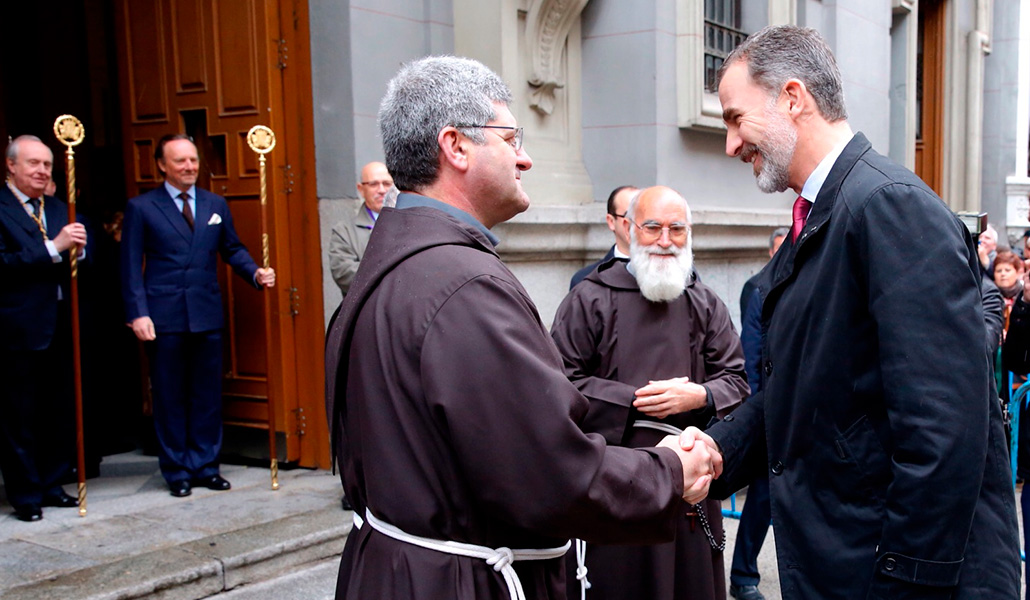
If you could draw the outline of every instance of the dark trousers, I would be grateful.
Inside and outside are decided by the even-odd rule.
[[[221,330],[196,333],[158,333],[155,340],[147,343],[153,400],[153,414],[159,450],[159,463],[163,476],[169,483],[184,480],[213,476],[219,473],[219,455],[222,442],[222,417],[221,371],[222,355]]]
[[[760,476],[749,485],[746,500],[741,513],[731,567],[730,581],[734,586],[758,585],[760,580],[758,565],[758,556],[767,534],[771,519],[769,482],[767,476]]]
[[[14,508],[40,504],[44,495],[53,495],[62,491],[58,482],[69,473],[75,452],[73,372],[69,318],[62,310],[54,336],[46,349],[33,351],[21,350],[0,350],[0,462],[7,498]]]

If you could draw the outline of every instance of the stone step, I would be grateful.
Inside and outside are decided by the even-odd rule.
[[[352,526],[349,519],[342,518],[338,506],[301,513],[277,520],[197,539],[166,548],[60,574],[50,578],[6,590],[3,596],[5,600],[29,600],[69,598],[80,600],[195,600],[216,596],[235,589],[280,577],[294,570],[337,560]],[[278,598],[298,597],[287,595]]]
[[[292,570],[288,573],[279,577],[265,581],[241,586],[230,591],[213,596],[210,600],[291,600],[295,599],[312,600],[334,600],[336,584],[340,561],[338,555],[309,566]]]

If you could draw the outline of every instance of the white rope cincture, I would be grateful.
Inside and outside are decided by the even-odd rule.
[[[579,539],[575,539],[576,558],[577,562],[576,579],[580,582],[581,600],[586,600],[586,590],[591,588],[591,585],[587,578],[588,569],[585,564],[586,548],[586,541]]]
[[[683,430],[669,424],[647,420],[635,420],[632,427],[655,429],[669,434],[678,436],[683,433]]]
[[[567,542],[561,547],[541,549],[511,549],[506,547],[492,548],[466,543],[425,538],[407,533],[392,525],[378,519],[366,508],[364,522],[380,533],[397,540],[424,548],[450,554],[482,559],[502,575],[506,583],[511,600],[527,600],[519,578],[512,565],[514,561],[535,560],[547,560],[563,557],[571,547],[571,542]],[[360,529],[359,518],[355,513],[354,524]]]

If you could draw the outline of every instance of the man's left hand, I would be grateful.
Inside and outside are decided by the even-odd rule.
[[[276,278],[274,269],[270,268],[260,268],[256,270],[255,281],[260,285],[266,287],[274,287]]]
[[[667,380],[651,381],[645,386],[635,391],[636,399],[633,404],[636,409],[645,414],[657,418],[661,418],[705,407],[707,403],[707,392],[704,387],[691,381],[686,376]]]

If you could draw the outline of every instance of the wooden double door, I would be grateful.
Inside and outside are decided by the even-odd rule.
[[[278,459],[306,466],[327,466],[328,454],[323,403],[323,320],[317,200],[315,196],[306,0],[116,0],[114,10],[121,101],[125,185],[129,198],[163,183],[153,156],[156,142],[165,134],[183,132],[195,139],[201,161],[198,185],[227,198],[238,233],[257,263],[261,263],[261,218],[258,158],[245,141],[252,125],[267,125],[276,133],[276,146],[266,159],[270,264],[277,270],[277,287],[261,293],[233,275],[224,264],[219,275],[226,318],[224,361],[224,423],[238,431],[267,430],[268,411],[273,409],[279,441]],[[271,320],[266,320],[265,302],[271,303]]]

